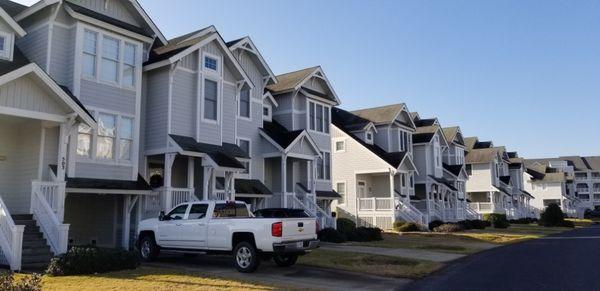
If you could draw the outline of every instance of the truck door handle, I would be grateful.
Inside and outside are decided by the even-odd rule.
[[[203,223],[199,223],[198,226],[205,226],[205,224]]]

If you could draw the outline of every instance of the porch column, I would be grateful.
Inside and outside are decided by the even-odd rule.
[[[187,171],[188,175],[187,180],[187,188],[191,189],[194,188],[194,176],[195,178],[194,172],[195,166],[194,168],[195,160],[194,162],[194,157],[188,157],[188,167]]]
[[[209,196],[212,191],[212,185],[211,180],[212,178],[213,168],[208,166],[204,166],[203,169],[203,200],[208,200]]]
[[[311,193],[313,196],[315,204],[316,202],[316,182],[317,178],[316,173],[316,159],[319,158],[315,156],[312,161],[308,162],[310,163],[311,170],[312,168],[311,175],[312,179],[311,184]]]
[[[283,198],[283,205],[282,205],[285,209],[287,206],[287,194],[286,196],[287,190],[287,156],[286,154],[282,154],[281,159],[281,186]]]
[[[131,199],[131,195],[124,195],[123,211],[122,232],[123,232],[122,237],[122,245],[124,249],[128,250],[129,248],[130,223],[130,211]]]
[[[170,189],[172,186],[172,168],[176,155],[175,153],[166,153],[164,159],[165,157],[164,166],[164,188],[165,192],[164,193],[165,211],[171,210],[172,203],[172,199]]]
[[[233,200],[235,200],[234,178],[234,173],[232,172],[225,172],[225,191],[228,198],[228,199]]]
[[[395,208],[395,195],[394,188],[395,190],[394,183],[395,182],[394,179],[395,174],[394,172],[390,170],[389,175],[389,183],[390,197],[392,202],[392,206],[394,210]]]
[[[57,172],[57,181],[65,181],[65,174],[67,162],[67,155],[68,133],[67,124],[61,123],[59,127],[59,140],[58,149]]]

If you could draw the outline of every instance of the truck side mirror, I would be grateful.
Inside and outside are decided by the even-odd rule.
[[[158,220],[160,221],[164,221],[165,219],[165,213],[164,211],[160,211],[159,213]]]

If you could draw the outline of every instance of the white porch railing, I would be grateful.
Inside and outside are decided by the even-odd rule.
[[[225,192],[217,191],[218,192],[214,192],[209,195],[209,200],[228,200],[227,196]]]
[[[358,203],[360,212],[361,211],[371,211],[390,210],[394,210],[394,199],[392,198],[382,198],[372,197],[370,198],[358,198]]]
[[[4,265],[9,265],[11,270],[20,270],[21,266],[22,248],[23,234],[25,226],[21,225],[15,225],[10,213],[7,207],[0,197],[0,260]]]
[[[491,213],[493,209],[493,203],[487,202],[471,202],[470,204],[469,202],[469,207],[478,213]]]
[[[405,202],[399,198],[395,198],[396,206],[396,211],[400,217],[409,222],[411,222],[424,225],[426,222],[425,218],[421,211],[420,211],[414,206],[409,202]]]
[[[183,188],[163,187],[158,190],[161,200],[161,210],[168,211],[177,205],[184,202],[193,201],[197,200],[194,194],[194,188]]]
[[[430,200],[430,206],[431,216],[434,217],[438,217],[438,219],[443,220],[445,219],[444,215],[443,206],[440,202],[434,200]]]
[[[32,182],[31,209],[32,213],[49,244],[53,253],[57,255],[67,252],[68,244],[68,236],[69,224],[62,224],[62,217],[64,214],[64,196],[65,182],[37,182]],[[52,206],[54,203],[55,207]]]
[[[466,207],[466,214],[468,219],[481,219],[482,215],[476,211],[476,210],[471,207],[470,202]]]
[[[322,209],[319,205],[314,202],[314,197],[311,195],[306,195],[302,200],[303,204],[307,207],[309,212],[314,210],[314,214],[318,218],[321,228],[336,228],[336,219]]]

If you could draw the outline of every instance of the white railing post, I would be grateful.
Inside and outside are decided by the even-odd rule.
[[[12,270],[20,270],[22,262],[22,246],[23,236],[25,225],[14,225],[12,229],[12,241],[11,248],[12,256],[11,254],[12,259],[10,263]]]

